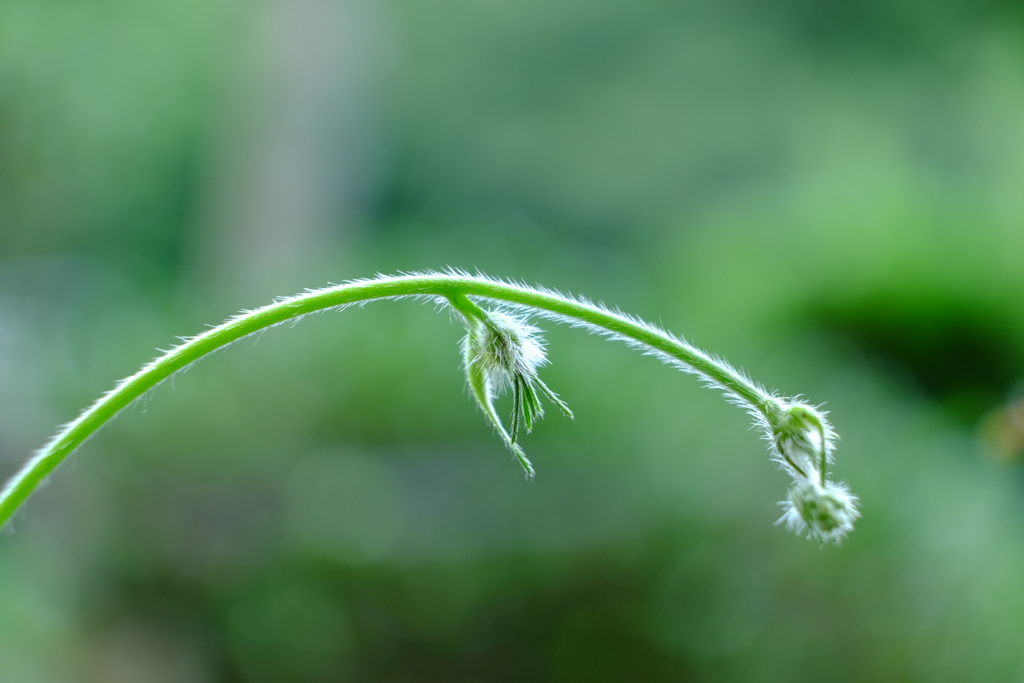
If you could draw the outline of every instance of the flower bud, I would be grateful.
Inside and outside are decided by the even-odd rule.
[[[803,403],[779,404],[779,409],[768,416],[770,439],[774,447],[776,458],[795,479],[805,479],[809,480],[822,477],[830,460],[834,437],[830,426],[822,413],[816,407]]]
[[[858,499],[849,492],[845,485],[826,481],[823,486],[812,480],[799,481],[790,489],[787,500],[780,503],[784,511],[783,515],[776,523],[785,523],[786,527],[798,534],[806,533],[807,538],[815,540],[822,544],[829,542],[837,544],[853,529],[853,523],[860,515],[857,507]]]
[[[547,363],[546,354],[539,336],[540,330],[518,318],[501,312],[493,311],[487,314],[487,320],[475,324],[466,339],[466,352],[467,362],[484,372],[492,385],[492,390],[500,390],[512,384],[514,376],[536,377],[538,368]]]
[[[486,415],[507,445],[522,465],[529,476],[533,476],[533,469],[518,443],[520,433],[524,428],[528,433],[544,414],[540,401],[541,395],[558,407],[567,417],[574,417],[568,407],[538,376],[538,367],[548,363],[539,330],[522,319],[502,312],[487,312],[477,308],[467,319],[468,332],[463,344],[467,375],[471,390]],[[513,395],[511,428],[507,433],[494,409],[493,398],[507,387],[511,387]]]

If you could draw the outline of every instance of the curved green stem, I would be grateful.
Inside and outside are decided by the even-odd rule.
[[[211,353],[255,332],[313,312],[380,299],[424,296],[443,297],[465,316],[478,317],[481,311],[468,297],[477,297],[535,309],[557,319],[579,324],[643,346],[679,363],[725,391],[757,414],[766,417],[777,408],[776,399],[732,367],[677,338],[649,325],[589,303],[549,292],[480,277],[453,274],[422,274],[362,280],[300,294],[239,315],[177,346],[121,382],[65,427],[12,478],[0,493],[0,527],[6,524],[19,508],[63,461],[119,412],[172,375]]]

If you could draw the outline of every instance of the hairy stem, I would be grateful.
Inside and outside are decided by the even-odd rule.
[[[300,294],[239,315],[175,347],[121,382],[65,427],[12,478],[0,493],[0,527],[6,524],[28,498],[65,459],[123,409],[172,375],[217,350],[255,332],[313,312],[380,299],[411,297],[442,297],[464,316],[479,319],[482,311],[468,296],[534,309],[557,320],[584,325],[594,330],[640,345],[682,365],[722,389],[750,409],[767,419],[779,409],[776,399],[726,363],[657,328],[586,302],[545,291],[480,277],[452,274],[422,274],[362,280]]]

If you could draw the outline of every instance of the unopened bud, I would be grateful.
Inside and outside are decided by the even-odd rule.
[[[821,545],[828,541],[837,544],[853,529],[853,523],[860,515],[857,505],[859,500],[849,492],[845,485],[826,481],[823,486],[812,480],[799,481],[790,489],[787,500],[780,503],[785,513],[776,523],[784,523],[790,529],[798,534],[806,534],[807,538],[818,541]]]
[[[496,311],[490,311],[486,321],[476,322],[465,341],[467,361],[485,374],[492,385],[492,390],[499,390],[511,384],[516,375],[536,377],[538,368],[547,363],[546,353],[539,336],[540,330],[517,317]]]
[[[539,330],[520,318],[498,311],[488,312],[478,308],[467,319],[468,332],[464,342],[464,353],[469,384],[482,409],[530,477],[533,473],[533,467],[517,443],[522,430],[531,431],[535,422],[545,415],[539,399],[542,396],[555,405],[567,416],[573,418],[568,406],[538,377],[538,367],[548,363]],[[494,409],[493,398],[506,387],[511,387],[513,395],[511,429],[506,432]]]
[[[813,406],[802,403],[781,404],[778,410],[770,415],[769,420],[771,439],[778,461],[796,479],[815,479],[823,474],[830,459],[834,435],[823,413]]]

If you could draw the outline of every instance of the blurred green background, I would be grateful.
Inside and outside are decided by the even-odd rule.
[[[4,0],[0,5],[0,476],[6,478],[64,421],[180,336],[300,289],[379,273],[456,266],[584,294],[662,324],[736,363],[773,389],[827,404],[842,438],[836,471],[863,500],[863,519],[843,547],[822,549],[773,525],[787,484],[743,414],[687,377],[623,347],[546,323],[553,364],[542,375],[576,410],[576,424],[552,415],[525,442],[539,475],[528,483],[462,388],[458,323],[414,302],[382,303],[277,329],[196,366],[109,426],[57,473],[0,538],[0,682],[669,681],[1018,681],[1024,679],[1024,402],[1024,5],[1010,0],[727,0],[381,1],[366,0]]]

